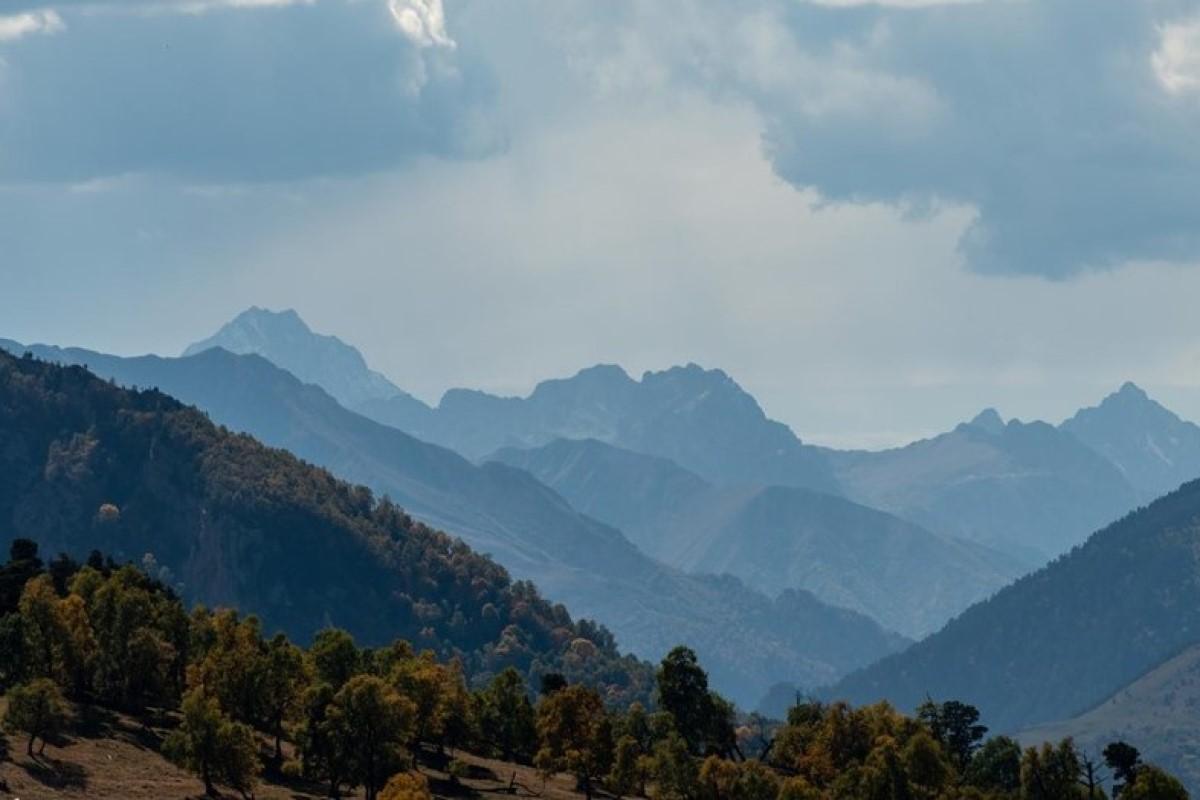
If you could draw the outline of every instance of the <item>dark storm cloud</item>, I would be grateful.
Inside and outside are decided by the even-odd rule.
[[[495,90],[486,68],[446,43],[401,29],[394,14],[410,3],[342,2],[268,4],[231,0],[195,2],[43,3],[60,21],[54,35],[24,35],[0,47],[0,181],[75,181],[130,172],[166,172],[205,182],[285,180],[332,174],[356,174],[388,168],[420,154],[467,158],[495,151],[504,141],[488,116]]]
[[[971,204],[979,216],[959,244],[971,269],[988,273],[1030,273],[1055,278],[1140,260],[1194,261],[1200,258],[1200,96],[1185,73],[1200,55],[1200,37],[1188,38],[1200,5],[1190,2],[1129,2],[1125,0],[1031,0],[1027,2],[986,2],[908,10],[879,8],[834,9],[799,4],[783,14],[800,53],[817,60],[829,74],[842,70],[851,77],[833,88],[841,97],[815,96],[811,83],[830,79],[799,72],[796,84],[740,80],[767,120],[766,147],[777,172],[795,185],[814,186],[830,201],[923,203],[934,200]],[[1175,53],[1163,49],[1174,34]]]

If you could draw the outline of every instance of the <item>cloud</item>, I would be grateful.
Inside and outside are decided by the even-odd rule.
[[[1029,273],[1057,279],[1137,261],[1200,261],[1200,104],[1193,89],[1199,76],[1195,1],[1059,0],[981,2],[898,8],[876,4],[841,7],[795,2],[655,4],[650,1],[625,5],[626,12],[577,40],[584,53],[576,60],[608,87],[617,75],[649,93],[691,88],[732,103],[750,103],[762,117],[765,152],[779,175],[796,186],[816,188],[826,203],[888,202],[915,211],[943,202],[974,207],[977,219],[960,241],[959,250],[971,270],[997,274]]]
[[[475,158],[495,151],[506,144],[503,129],[493,116],[496,89],[485,63],[454,50],[438,0],[376,0],[283,3],[279,0],[206,0],[192,3],[112,4],[62,11],[70,35],[24,42],[21,49],[8,54],[4,94],[0,101],[0,182],[43,181],[81,182],[99,176],[140,172],[174,174],[193,182],[275,181],[386,170],[422,157]],[[417,21],[410,30],[398,27],[394,13]]]
[[[1152,60],[1157,77],[1168,92],[1175,94],[1200,90],[1200,17],[1188,21],[1169,24],[1161,27],[1161,43]]]
[[[397,25],[407,38],[422,47],[438,46],[453,49],[456,43],[447,35],[445,15],[441,0],[388,0],[388,8]]]
[[[14,41],[30,34],[50,34],[59,32],[65,29],[65,24],[57,12],[53,10],[40,10],[5,16],[0,14],[0,43]]]

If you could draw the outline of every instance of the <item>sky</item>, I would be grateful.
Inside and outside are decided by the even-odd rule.
[[[634,374],[687,362],[723,368],[806,441],[878,448],[947,429],[988,405],[1010,418],[1059,420],[1132,379],[1183,416],[1200,419],[1200,0],[740,0],[13,0],[0,0],[0,336],[122,353],[177,353],[250,305],[296,309],[314,328],[351,342],[398,384],[431,403],[453,385],[513,394],[597,362],[618,363]]]

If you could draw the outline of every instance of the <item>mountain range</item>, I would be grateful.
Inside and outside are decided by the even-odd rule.
[[[655,558],[689,572],[729,573],[772,595],[799,586],[827,602],[863,612],[909,637],[919,638],[940,628],[949,618],[1010,582],[1023,571],[1017,562],[977,544],[936,534],[904,520],[830,494],[792,487],[716,487],[667,459],[644,455],[593,440],[559,440],[535,449],[502,448],[492,458],[528,471],[564,496],[575,508],[622,530],[638,547]]]
[[[914,708],[928,696],[971,699],[994,729],[1012,731],[1084,713],[1150,670],[1200,640],[1200,481],[1194,481],[1094,534],[1086,543],[961,614],[938,632],[910,648],[851,675],[829,690],[829,695],[864,703],[885,698],[902,708]]]
[[[435,408],[378,393],[373,397],[336,387],[369,385],[379,375],[370,371],[356,350],[351,356],[340,341],[312,333],[293,311],[273,312],[253,307],[224,326],[215,336],[186,348],[189,355],[217,345],[237,354],[258,354],[346,401],[347,406],[383,424],[403,430],[423,440],[441,445],[472,459],[481,459],[501,448],[538,446],[559,438],[593,438],[636,451],[669,458],[709,480],[721,484],[764,483],[836,490],[836,483],[820,449],[802,443],[787,426],[768,419],[756,401],[721,370],[705,370],[693,364],[645,374],[638,382],[618,366],[600,365],[583,370],[571,378],[541,382],[527,398],[499,397],[475,390],[450,389]]]
[[[497,559],[517,578],[531,580],[548,596],[565,603],[576,614],[604,621],[627,651],[655,660],[676,644],[686,641],[709,663],[715,684],[741,703],[750,704],[774,682],[792,679],[805,686],[816,686],[908,643],[861,614],[827,605],[801,590],[770,599],[730,577],[689,575],[648,558],[615,529],[584,516],[526,472],[496,463],[477,466],[455,453],[379,424],[344,408],[319,387],[305,383],[259,356],[237,356],[217,347],[186,358],[121,358],[78,349],[0,343],[1,347],[61,363],[80,364],[125,386],[156,387],[207,412],[214,421],[288,450],[347,479],[366,484],[427,523],[454,533],[474,548]]]
[[[845,494],[859,502],[892,512],[941,533],[964,537],[1021,558],[1032,568],[1082,542],[1090,533],[1134,508],[1140,502],[1137,492],[1114,464],[1070,433],[1043,422],[1005,421],[992,409],[944,434],[899,448],[875,452],[853,451],[827,451]]]

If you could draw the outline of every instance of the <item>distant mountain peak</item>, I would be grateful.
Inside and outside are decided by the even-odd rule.
[[[1005,422],[996,409],[992,407],[989,407],[984,409],[971,420],[968,424],[992,434],[998,434],[1004,431],[1005,426]]]
[[[1122,404],[1141,404],[1150,403],[1157,405],[1142,388],[1131,382],[1127,381],[1115,392],[1109,395],[1102,401],[1101,405]]]
[[[346,407],[357,410],[368,404],[400,400],[403,404],[420,406],[419,410],[427,410],[420,402],[405,393],[381,374],[370,369],[361,353],[337,337],[314,332],[295,309],[287,308],[277,311],[258,306],[251,306],[226,323],[213,335],[186,348],[183,354],[186,358],[217,346],[237,355],[258,355],[293,374],[302,381],[320,386]]]
[[[1200,475],[1200,428],[1184,420],[1149,396],[1145,391],[1132,382],[1126,382],[1116,391],[1108,395],[1096,406],[1082,409],[1060,426],[1116,465],[1138,489],[1142,500],[1148,501]]]

